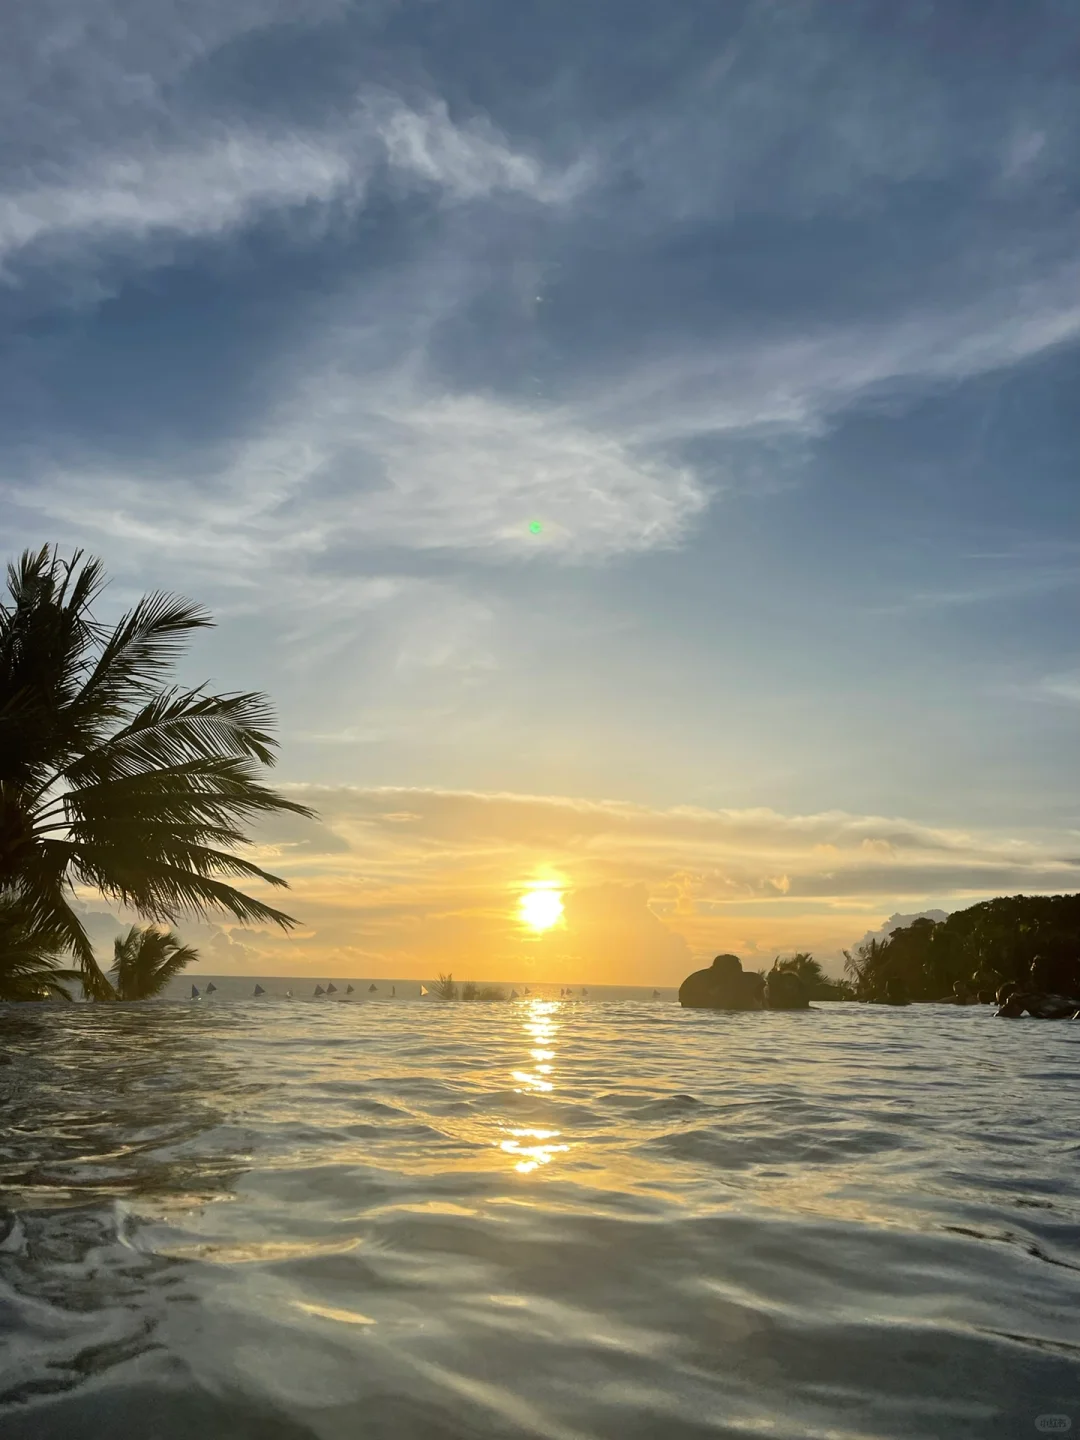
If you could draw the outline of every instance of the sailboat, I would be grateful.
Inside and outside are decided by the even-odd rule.
[[[589,992],[586,987],[581,987],[581,992],[582,996],[587,996]]]
[[[528,986],[524,987],[524,995],[527,996],[530,994],[530,990]]]
[[[257,997],[262,996],[265,992],[264,988],[260,985],[256,983],[253,993],[253,997]]]
[[[293,997],[293,993],[291,989],[287,989],[284,997],[291,1000]]]
[[[510,993],[510,999],[513,1000],[519,998],[516,989],[512,989]]]
[[[322,997],[325,993],[322,986],[317,984],[313,993],[317,997]]]
[[[354,987],[351,983],[346,986],[346,995],[354,993]]]
[[[371,983],[368,988],[368,992],[373,993],[377,992],[377,984]]]
[[[190,998],[193,1000],[198,1000],[200,997],[200,993],[198,989],[195,985],[192,985],[191,990],[191,994]]]
[[[215,984],[211,981],[205,986],[205,993],[208,995],[216,992],[217,988]]]
[[[392,986],[391,994],[391,998],[396,998],[396,986]]]
[[[329,982],[325,992],[328,994],[333,994],[337,993],[337,987],[331,982]]]
[[[652,998],[657,999],[661,998],[661,993],[658,989],[654,989],[652,993]]]
[[[425,985],[421,985],[420,992],[421,996],[426,996],[430,993]]]

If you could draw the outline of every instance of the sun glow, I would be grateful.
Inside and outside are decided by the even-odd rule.
[[[519,911],[522,922],[536,931],[544,931],[555,925],[563,915],[563,904],[561,892],[550,888],[539,888],[527,892],[520,898]]]

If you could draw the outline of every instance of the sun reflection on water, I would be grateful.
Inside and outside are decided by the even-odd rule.
[[[556,1056],[554,1044],[558,1028],[556,1021],[560,1006],[554,1001],[534,999],[525,1008],[524,1030],[530,1044],[529,1055],[533,1063],[531,1069],[522,1068],[511,1070],[511,1076],[518,1094],[550,1095],[555,1089],[553,1062]],[[527,1174],[551,1162],[555,1155],[568,1151],[569,1145],[558,1142],[562,1136],[560,1130],[538,1127],[507,1128],[506,1138],[499,1142],[499,1148],[514,1158],[514,1170],[521,1174]]]

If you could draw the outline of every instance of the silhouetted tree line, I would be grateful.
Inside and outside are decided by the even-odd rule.
[[[1037,960],[1041,981],[1037,988],[1073,995],[1080,986],[1080,895],[1020,896],[994,898],[954,913],[941,923],[924,917],[893,931],[886,941],[870,940],[845,955],[845,971],[858,1000],[877,1002],[902,994],[909,1001],[991,1001],[1001,985],[1027,982]]]

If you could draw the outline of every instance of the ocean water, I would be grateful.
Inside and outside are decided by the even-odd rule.
[[[7,1440],[288,1440],[369,1437],[611,1437],[1021,1437],[1080,1428],[1080,1024],[995,1020],[987,1008],[818,1006],[811,1013],[734,1015],[684,1011],[669,1002],[530,999],[511,1004],[216,1002],[0,1007],[0,1434]]]

